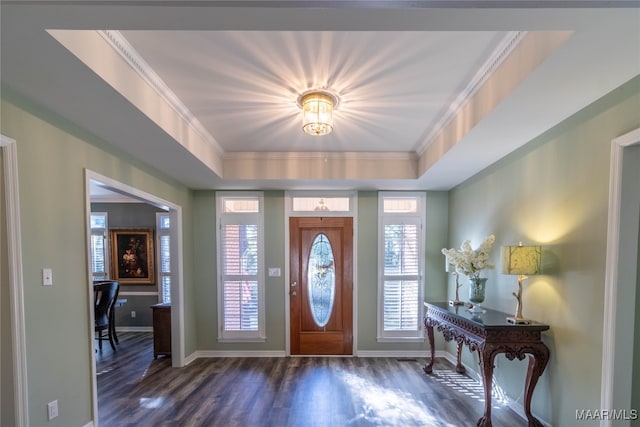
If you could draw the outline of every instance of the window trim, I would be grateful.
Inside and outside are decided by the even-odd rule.
[[[378,294],[377,317],[377,342],[424,342],[425,338],[422,323],[422,319],[424,315],[424,278],[426,242],[425,233],[426,192],[402,192],[380,191],[378,195]],[[416,330],[406,331],[384,331],[384,284],[385,280],[384,269],[384,227],[388,224],[415,224],[419,225],[418,286],[418,316]],[[391,198],[416,198],[418,202],[417,211],[409,213],[398,212],[390,213],[384,213],[384,200]]]
[[[244,192],[218,191],[216,195],[216,238],[217,260],[217,286],[218,342],[266,342],[265,309],[265,290],[266,282],[265,278],[264,243],[264,192]],[[224,331],[224,302],[223,298],[224,288],[224,277],[222,241],[222,226],[231,224],[257,224],[258,228],[257,245],[258,257],[258,273],[256,277],[258,284],[258,331]],[[223,207],[225,199],[232,199],[239,198],[243,199],[252,198],[258,199],[259,207],[259,212],[236,213],[224,212]]]
[[[356,191],[347,191],[329,190],[325,191],[319,190],[295,190],[295,191],[285,191],[285,211],[288,222],[288,217],[351,217],[356,218],[356,215],[358,199]],[[342,211],[315,211],[293,210],[293,200],[296,198],[305,198],[307,197],[329,198],[336,197],[349,199],[349,209]]]

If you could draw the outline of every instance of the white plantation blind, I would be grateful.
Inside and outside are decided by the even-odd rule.
[[[257,331],[259,326],[258,293],[258,224],[228,224],[222,226],[223,276],[224,318],[224,331]]]
[[[107,212],[97,213],[91,213],[90,219],[91,229],[91,237],[90,241],[91,246],[90,250],[91,261],[91,268],[93,280],[103,280],[108,279],[108,258],[107,237],[108,221]]]
[[[384,315],[384,331],[398,331],[415,330],[419,323],[419,313],[420,249],[420,224],[384,224],[384,281],[383,285]]]
[[[390,340],[423,339],[422,324],[422,276],[424,260],[424,241],[423,220],[425,201],[424,193],[396,193],[380,192],[379,197],[379,264],[380,268],[378,328],[378,341]]]
[[[264,273],[263,260],[264,256],[263,233],[263,201],[261,193],[243,193],[239,196],[233,193],[219,192],[217,196],[218,216],[218,236],[219,258],[218,263],[220,278],[218,286],[219,314],[220,331],[218,340],[264,340]]]
[[[172,276],[171,249],[171,238],[170,234],[171,226],[170,215],[167,213],[156,213],[156,230],[159,266],[158,270],[160,287],[159,292],[159,298],[161,303],[171,303],[171,280]]]

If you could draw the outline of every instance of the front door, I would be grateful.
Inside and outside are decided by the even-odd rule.
[[[352,355],[352,322],[353,280],[352,275],[353,219],[332,217],[306,217],[304,218],[290,218],[290,339],[292,355]]]

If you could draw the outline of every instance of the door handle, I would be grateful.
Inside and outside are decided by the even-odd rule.
[[[293,288],[297,286],[297,282],[294,281],[290,286]]]

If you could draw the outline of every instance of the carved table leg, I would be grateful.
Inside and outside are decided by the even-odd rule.
[[[549,358],[549,350],[543,342],[531,349],[531,356],[529,356],[529,360],[524,393],[524,405],[525,413],[529,422],[529,427],[541,427],[543,426],[540,421],[533,416],[531,412],[531,402],[534,390],[538,380],[547,365]]]
[[[463,344],[463,340],[459,340],[457,344],[457,362],[456,367],[455,369],[457,373],[461,373],[462,374],[466,372],[466,368],[462,365],[461,360],[461,352]]]
[[[431,358],[429,362],[425,365],[423,369],[426,374],[431,374],[435,358],[434,334],[433,326],[425,325],[427,332],[430,348],[431,354]]]
[[[477,425],[479,427],[492,427],[491,414],[492,384],[494,366],[493,362],[496,354],[492,348],[485,348],[481,350],[478,349],[482,377],[483,381],[485,404],[485,411],[483,416],[478,420]]]

